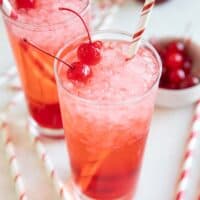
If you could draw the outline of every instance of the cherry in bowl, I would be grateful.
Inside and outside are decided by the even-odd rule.
[[[172,37],[166,38],[154,38],[150,40],[150,41],[156,49],[160,55],[163,67],[162,74],[159,86],[158,97],[156,102],[158,106],[174,108],[188,105],[194,103],[200,99],[200,64],[199,66],[200,60],[200,45],[196,42],[191,39]]]

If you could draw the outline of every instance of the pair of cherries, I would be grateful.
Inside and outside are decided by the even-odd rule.
[[[173,40],[169,42],[164,46],[158,44],[154,44],[154,45],[161,57],[163,68],[160,84],[161,89],[162,88],[171,89],[182,89],[191,87],[199,83],[199,79],[196,76],[192,75],[192,68],[193,62],[188,53],[187,50],[185,42],[180,40]]]
[[[76,81],[86,82],[92,75],[92,71],[91,66],[99,63],[101,59],[101,55],[102,43],[103,42],[99,41],[92,42],[90,34],[86,24],[82,17],[76,12],[70,9],[66,8],[59,8],[60,11],[64,10],[72,13],[79,17],[83,24],[86,30],[88,37],[89,41],[88,43],[84,43],[79,46],[77,50],[77,56],[79,60],[70,64],[66,64],[69,68],[67,72],[67,75],[68,79]],[[19,9],[21,8],[26,9],[34,9],[35,7],[35,0],[16,0],[16,4]],[[38,49],[42,51],[42,50],[37,47],[36,48]],[[53,58],[57,59],[54,55]],[[33,45],[32,45],[32,46],[36,47]]]
[[[102,43],[101,41],[98,41],[94,42],[84,43],[80,45],[77,51],[77,56],[79,59],[79,61],[75,62],[74,61],[71,65],[72,67],[68,69],[67,75],[69,80],[77,80],[82,82],[86,82],[92,75],[92,70],[90,66],[95,65],[99,63],[101,58],[101,53]]]
[[[98,64],[100,62],[102,55],[101,57],[101,53],[102,45],[103,45],[101,41],[98,41],[92,42],[90,33],[89,32],[88,28],[83,18],[75,11],[68,8],[59,8],[59,10],[64,11],[62,10],[67,11],[72,13],[75,15],[80,19],[84,26],[87,33],[89,42],[87,43],[80,44],[80,45],[77,50],[77,56],[79,60],[80,61],[74,62],[73,62],[67,72],[67,75],[68,79],[76,81],[85,82],[92,76],[92,71],[91,66]]]

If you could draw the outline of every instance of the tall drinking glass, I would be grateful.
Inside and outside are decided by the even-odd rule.
[[[52,58],[36,49],[23,41],[24,38],[43,50],[55,55],[59,49],[67,42],[74,40],[75,37],[86,34],[83,26],[80,20],[73,14],[57,10],[60,7],[65,7],[73,9],[80,13],[88,25],[90,20],[90,4],[89,0],[84,0],[80,1],[74,0],[37,0],[33,9],[16,9],[18,15],[18,19],[14,20],[4,15],[3,16],[14,55],[22,83],[30,115],[30,126],[33,130],[50,137],[58,137],[63,136],[61,115],[58,100],[56,85],[56,83],[53,72],[53,58]],[[15,7],[16,2],[13,0],[12,2]]]
[[[161,64],[159,56],[150,44],[144,43],[135,57],[131,59],[127,59],[127,53],[130,46],[131,36],[125,33],[113,32],[100,32],[93,35],[93,39],[103,41],[102,56],[100,63],[91,67],[93,72],[92,76],[86,83],[69,80],[67,76],[68,67],[55,60],[55,70],[62,116],[65,134],[66,142],[69,154],[73,180],[74,192],[80,199],[117,200],[132,199],[136,187],[141,165],[144,150],[154,107],[154,103],[161,71]],[[61,59],[71,63],[77,60],[76,53],[76,47],[82,43],[84,39],[80,39],[72,44],[68,44],[60,50],[57,56]],[[74,50],[68,53],[68,49],[73,44]]]

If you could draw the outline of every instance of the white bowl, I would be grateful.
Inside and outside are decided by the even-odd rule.
[[[162,107],[174,108],[181,107],[191,104],[192,104],[200,100],[200,84],[197,85],[186,89],[177,90],[163,89],[159,88],[156,101],[156,105]]]
[[[192,87],[184,89],[167,89],[159,88],[157,97],[156,101],[156,105],[162,107],[173,108],[182,107],[187,105],[192,104],[200,100],[200,84],[199,84]],[[187,51],[193,62],[193,64],[192,73],[199,77],[200,77],[200,45],[190,39],[176,38],[178,37],[174,38],[170,37],[172,38],[161,38],[156,40],[164,44],[174,39],[180,39],[186,41],[186,45]]]

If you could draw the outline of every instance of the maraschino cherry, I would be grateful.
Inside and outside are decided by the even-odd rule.
[[[180,53],[179,52],[167,51],[166,56],[165,54],[165,59],[164,61],[166,65],[168,68],[173,70],[174,69],[180,69],[182,67],[184,60],[184,56]]]
[[[92,71],[90,67],[88,65],[81,62],[75,62],[71,64],[68,64],[68,63],[45,51],[41,49],[35,45],[31,43],[26,39],[23,39],[23,43],[24,42],[28,44],[34,48],[46,54],[64,64],[69,68],[67,72],[67,75],[68,79],[76,81],[85,82],[89,81],[88,80],[92,75]]]
[[[195,76],[189,75],[181,82],[180,87],[181,88],[186,88],[191,87],[195,85],[199,84],[199,78],[198,78]]]
[[[84,43],[79,46],[77,53],[79,59],[83,62],[89,65],[94,65],[98,64],[101,59],[101,48],[100,41],[95,41],[97,42],[89,43]]]
[[[182,89],[191,87],[200,83],[199,78],[198,78],[192,74],[192,65],[193,63],[187,51],[187,49],[184,41],[180,40],[172,40],[165,45],[157,44],[152,43],[157,50],[161,57],[163,66],[163,70],[161,79],[160,83],[160,87],[162,88],[173,89]]]
[[[183,80],[184,80],[186,76],[185,77],[185,72],[181,69],[177,69],[175,70],[174,70],[170,72],[169,73],[169,81],[174,84],[178,84]]]
[[[27,9],[31,9],[35,8],[35,0],[16,0],[16,5],[18,9],[22,8]]]
[[[85,22],[81,16],[75,11],[68,8],[59,8],[59,10],[63,10],[68,11],[74,14],[78,17],[79,17],[83,24],[86,30],[88,37],[89,42],[88,43],[84,43],[80,45],[77,51],[77,55],[80,61],[84,63],[84,64],[91,65],[95,65],[99,63],[101,59],[101,53],[102,43],[103,42],[99,41],[92,42],[90,34],[87,26]]]
[[[185,49],[185,44],[183,42],[176,40],[178,41],[173,41],[168,44],[167,47],[167,51],[170,52],[175,52],[184,53]]]
[[[68,69],[67,73],[68,79],[82,82],[86,82],[92,75],[92,71],[90,67],[86,64],[84,64],[81,62],[75,62],[71,64],[72,68]]]

